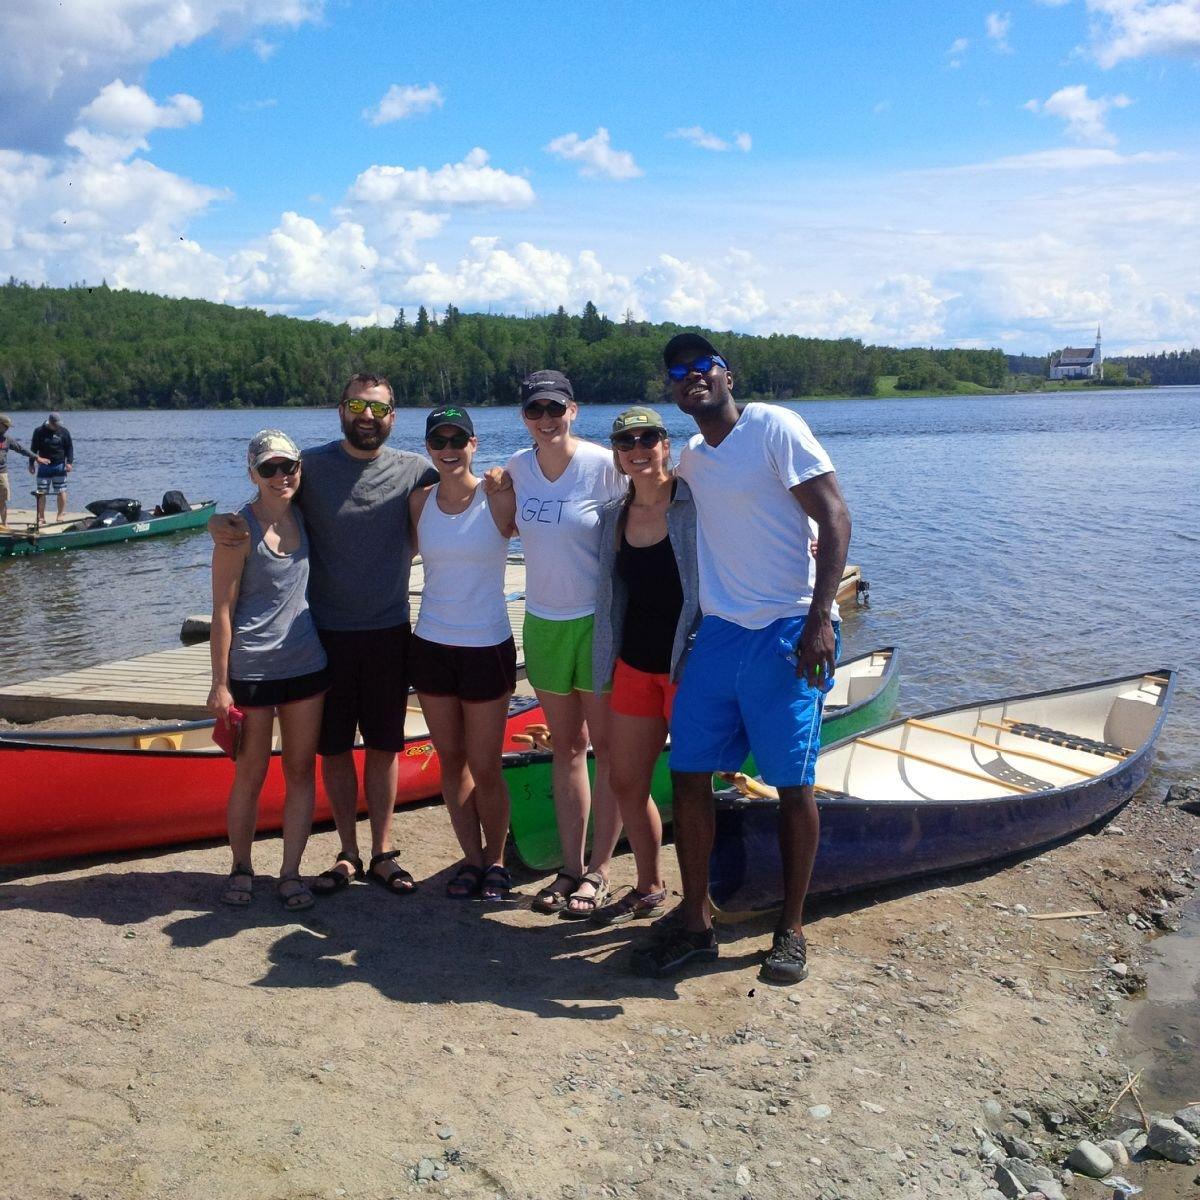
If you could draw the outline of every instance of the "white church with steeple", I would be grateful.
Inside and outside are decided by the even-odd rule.
[[[1048,377],[1052,380],[1101,378],[1103,358],[1100,327],[1098,326],[1094,348],[1066,348],[1051,358]]]

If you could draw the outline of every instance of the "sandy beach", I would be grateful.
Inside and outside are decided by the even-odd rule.
[[[3,1016],[0,1155],[5,1195],[31,1200],[162,1198],[379,1198],[411,1194],[536,1200],[598,1197],[983,1197],[994,1180],[985,1142],[1019,1136],[1057,1173],[1077,1139],[1139,1122],[1129,1096],[1106,1114],[1126,1079],[1122,1029],[1148,938],[1126,915],[1176,910],[1197,884],[1187,865],[1200,840],[1200,820],[1162,805],[1162,786],[1152,783],[1107,828],[1003,868],[962,873],[814,907],[809,916],[812,977],[797,988],[770,988],[755,979],[770,920],[723,928],[721,961],[680,981],[644,982],[627,974],[628,945],[645,927],[602,930],[534,915],[527,905],[539,881],[526,875],[508,907],[446,900],[443,889],[455,853],[448,820],[438,804],[400,810],[394,830],[422,891],[403,899],[362,883],[302,914],[286,915],[272,892],[281,843],[267,836],[256,845],[256,900],[247,912],[214,904],[229,852],[219,844],[108,861],[0,871],[0,1012]],[[1195,1167],[1135,1163],[1119,1169],[1155,1199],[1194,1194]],[[315,834],[305,863],[315,870],[333,858],[334,833]],[[1069,1196],[1099,1199],[1111,1190],[1077,1176]],[[1096,909],[1101,916],[1039,921],[1032,914]],[[613,883],[632,883],[632,858],[619,857]]]

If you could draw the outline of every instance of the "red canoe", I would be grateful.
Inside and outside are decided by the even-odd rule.
[[[212,744],[212,720],[112,731],[30,731],[0,735],[0,865],[225,837],[226,800],[233,777],[234,765]],[[440,765],[418,712],[410,713],[409,724],[420,723],[399,756],[397,803],[403,804],[440,794]],[[274,750],[259,804],[258,831],[281,828],[284,785],[279,749]],[[523,749],[511,739],[529,724],[545,721],[540,706],[532,698],[513,698],[506,728],[504,750]],[[330,820],[332,814],[317,771],[316,821]],[[363,750],[354,751],[360,770]]]

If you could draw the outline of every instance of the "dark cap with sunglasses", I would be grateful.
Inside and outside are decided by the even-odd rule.
[[[465,409],[457,406],[445,406],[432,411],[427,417],[425,434],[427,439],[437,429],[442,426],[451,426],[460,430],[471,436],[475,435],[472,421]]]
[[[285,433],[276,429],[264,429],[255,434],[250,441],[248,449],[248,462],[251,467],[256,469],[273,457],[298,462],[301,458],[301,452],[293,440]]]
[[[572,385],[566,375],[554,370],[541,370],[531,374],[522,381],[520,389],[520,399],[522,406],[533,400],[544,397],[548,399],[557,398],[560,402],[569,403],[574,400]]]
[[[695,332],[683,332],[672,337],[664,348],[663,354],[666,367],[670,368],[678,357],[685,356],[703,356],[720,358],[724,364],[725,360],[720,351],[706,338]]]

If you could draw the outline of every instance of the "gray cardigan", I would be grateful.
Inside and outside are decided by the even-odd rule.
[[[618,521],[624,504],[624,499],[608,503],[601,511],[599,581],[594,625],[593,662],[594,686],[597,694],[611,681],[622,638],[628,602],[628,589],[616,570]],[[677,682],[700,619],[696,535],[696,511],[688,485],[677,477],[675,495],[667,510],[668,533],[679,571],[683,600],[672,648],[670,677]]]

